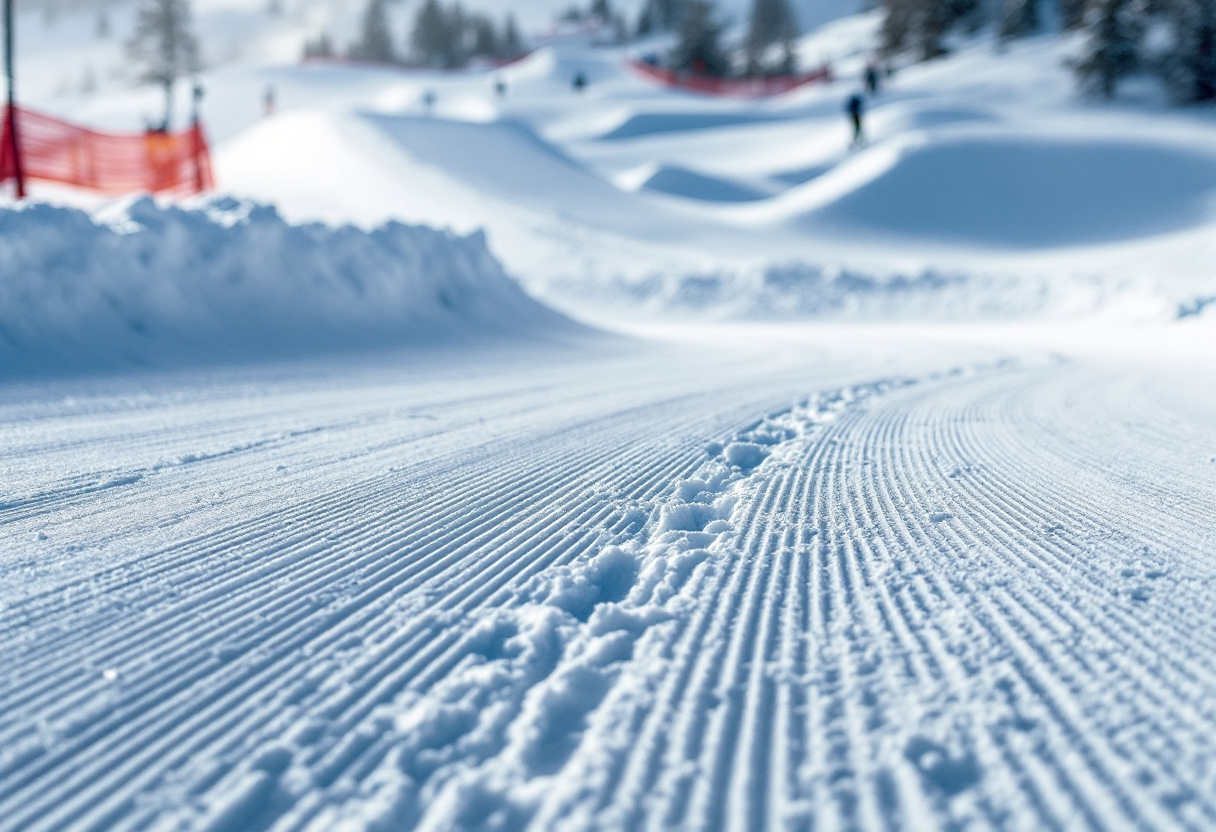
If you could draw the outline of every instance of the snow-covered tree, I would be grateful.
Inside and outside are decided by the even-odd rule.
[[[1140,64],[1140,50],[1146,27],[1146,17],[1141,0],[1091,0],[1085,23],[1086,35],[1084,49],[1073,65],[1081,85],[1085,90],[1110,98],[1114,95],[1118,81],[1138,68]]]
[[[173,89],[177,79],[199,70],[199,52],[197,40],[193,32],[191,11],[189,0],[142,0],[137,10],[136,30],[126,45],[129,57],[142,68],[140,76],[142,80],[162,86],[165,92],[165,115],[163,126],[166,130],[170,128],[173,108]]]
[[[385,0],[368,0],[363,16],[358,40],[350,48],[350,57],[360,60],[376,62],[390,63],[396,60],[396,54],[393,44]]]
[[[1173,32],[1172,48],[1162,62],[1162,73],[1167,85],[1176,99],[1187,102],[1216,101],[1216,0],[1171,0],[1164,11]]]
[[[679,38],[670,61],[674,67],[692,71],[698,74],[721,77],[729,73],[730,63],[721,42],[723,26],[716,18],[714,4],[709,0],[688,0],[678,32]]]
[[[792,71],[794,64],[794,41],[799,32],[794,13],[787,0],[753,0],[745,46],[748,70],[749,74],[760,74],[775,69],[786,72]],[[775,47],[781,49],[781,59],[777,66],[772,66],[769,55]]]

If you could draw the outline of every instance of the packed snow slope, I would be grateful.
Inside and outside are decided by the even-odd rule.
[[[968,331],[823,327],[789,332],[708,330],[695,345],[485,352],[476,362],[340,360],[308,367],[0,387],[0,653],[0,829],[10,832],[159,829],[253,832],[257,830],[1137,830],[1202,832],[1216,825],[1216,543],[1209,517],[1216,500],[1216,361],[1205,329],[1194,323],[1167,328]]]
[[[481,235],[464,238],[426,228],[389,223],[369,233],[350,227],[290,226],[271,208],[222,198],[191,210],[159,206],[145,198],[112,206],[95,218],[78,210],[33,203],[14,210],[0,209],[0,348],[0,381],[47,374],[161,368],[183,364],[249,361],[390,346],[427,346],[576,337],[580,328],[526,296],[489,253]]]

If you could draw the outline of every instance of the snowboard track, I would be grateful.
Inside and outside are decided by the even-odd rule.
[[[268,419],[265,404],[193,427],[212,451],[167,457],[174,431],[117,406],[106,416],[119,436],[136,420],[149,464],[62,477],[56,486],[7,497],[4,523],[26,536],[66,515],[95,526],[98,544],[145,552],[98,568],[52,574],[35,589],[5,599],[0,635],[7,680],[0,693],[0,830],[177,829],[239,830],[410,829],[1209,829],[1216,825],[1216,595],[1210,510],[1216,492],[1210,393],[1182,395],[1156,372],[1057,361],[990,366],[839,388],[781,407],[771,382],[720,394],[651,388],[610,406],[599,400],[558,420],[544,405],[550,386],[430,402],[438,417],[396,405],[391,388],[363,403],[329,400],[322,424],[293,424],[296,400]],[[179,518],[158,547],[106,520],[136,509],[165,475],[191,499],[213,491],[227,522],[203,528]],[[87,444],[69,426],[22,432],[18,449],[74,454]],[[258,479],[272,469],[295,485],[260,495]],[[251,423],[280,426],[250,441]],[[330,467],[317,466],[318,448],[333,448]],[[493,401],[492,419],[472,416]]]

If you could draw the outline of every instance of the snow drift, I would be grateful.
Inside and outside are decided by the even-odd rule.
[[[389,223],[369,232],[349,227],[288,224],[273,208],[225,198],[191,209],[162,207],[145,197],[91,215],[74,209],[35,204],[16,210],[0,210],[0,275],[0,364],[6,377],[145,366],[234,361],[403,344],[430,344],[573,330],[575,325],[526,296],[488,251],[482,235],[459,236],[429,228]]]
[[[1017,249],[1096,244],[1146,237],[1210,223],[1216,194],[1216,178],[1210,154],[1139,140],[1085,140],[1032,136],[984,135],[935,136],[915,135],[867,153],[786,197],[793,204],[803,203],[811,225],[864,234],[882,234],[918,240],[943,240],[964,245]]]

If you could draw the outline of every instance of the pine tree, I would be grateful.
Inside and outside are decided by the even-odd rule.
[[[411,36],[411,44],[415,57],[423,64],[429,66],[448,66],[454,49],[447,15],[437,0],[427,0],[417,11]]]
[[[641,13],[638,30],[639,34],[644,34],[652,32],[668,32],[676,30],[681,24],[685,15],[685,7],[692,4],[687,0],[646,0]]]
[[[328,58],[333,57],[335,53],[332,40],[327,33],[322,32],[315,40],[307,40],[304,45],[303,52],[304,59],[315,58]]]
[[[1092,0],[1086,16],[1086,41],[1082,54],[1073,66],[1080,84],[1086,91],[1099,94],[1108,99],[1114,95],[1118,81],[1138,68],[1140,63],[1140,47],[1145,33],[1146,17],[1141,0]]]
[[[1087,5],[1085,0],[1058,0],[1057,8],[1060,19],[1061,28],[1067,31],[1080,28],[1084,23],[1085,14]]]
[[[502,57],[507,58],[517,57],[525,51],[514,13],[509,12],[506,17],[501,42]]]
[[[957,26],[971,23],[974,29],[975,18],[981,7],[978,0],[882,0],[885,14],[881,30],[881,50],[884,54],[891,55],[911,50],[919,60],[928,60],[946,54],[944,42],[946,35]]]
[[[499,35],[493,21],[488,17],[481,15],[473,15],[469,20],[468,25],[471,31],[471,43],[470,50],[472,55],[489,58],[496,57],[500,54],[500,48]]]
[[[787,0],[754,0],[745,45],[748,69],[749,74],[762,74],[770,69],[766,58],[774,46],[782,49],[782,61],[777,70],[787,72],[793,70],[794,58],[793,43],[799,32],[794,14]]]
[[[1040,28],[1040,20],[1038,0],[1003,0],[1000,10],[998,24],[1000,38],[1007,40],[1032,34]]]
[[[1162,64],[1162,73],[1169,89],[1177,100],[1185,102],[1216,101],[1216,0],[1172,0],[1166,10],[1166,17],[1173,31],[1173,48]]]
[[[679,39],[672,56],[672,63],[674,67],[714,77],[722,77],[728,74],[730,67],[729,61],[721,44],[723,25],[715,19],[715,8],[710,0],[688,0],[678,34]]]
[[[589,11],[588,16],[599,20],[602,24],[608,24],[612,22],[614,17],[614,13],[611,4],[611,0],[594,0]]]
[[[350,57],[360,60],[385,63],[390,63],[396,61],[396,56],[392,41],[385,0],[368,0],[362,21],[359,39],[350,49]]]
[[[471,33],[469,25],[469,20],[462,5],[458,1],[447,13],[448,52],[444,65],[450,67],[460,67],[469,59],[471,48]]]
[[[199,54],[197,41],[192,29],[191,12],[189,0],[143,0],[137,10],[136,29],[126,46],[129,57],[142,68],[141,79],[164,87],[166,110],[162,129],[170,130],[173,107],[173,88],[177,80],[198,70],[199,66]]]

